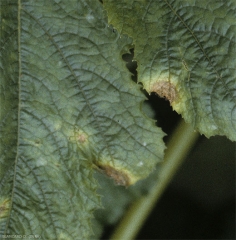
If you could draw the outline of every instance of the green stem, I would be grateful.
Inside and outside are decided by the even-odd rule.
[[[182,120],[178,127],[177,127],[168,144],[162,169],[156,183],[153,188],[147,196],[141,198],[137,201],[133,203],[118,226],[113,234],[110,239],[113,240],[129,240],[134,239],[140,229],[151,211],[167,186],[191,149],[198,138],[199,134],[193,131],[193,128]]]

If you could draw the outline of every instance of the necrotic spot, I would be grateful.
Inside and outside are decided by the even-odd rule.
[[[169,82],[165,81],[162,81],[154,83],[151,89],[151,92],[155,92],[161,97],[165,98],[171,103],[177,99],[177,94],[175,86]]]
[[[127,174],[110,166],[99,166],[99,167],[102,171],[104,173],[109,177],[113,179],[117,185],[129,186],[130,184],[130,180]]]

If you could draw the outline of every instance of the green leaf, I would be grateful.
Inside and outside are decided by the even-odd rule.
[[[112,0],[105,0],[104,4],[108,14],[109,22],[122,34],[127,34],[132,37],[135,47],[135,59],[138,65],[138,72],[139,82],[142,82],[145,89],[149,92],[155,92],[169,100],[173,108],[179,113],[181,113],[185,120],[192,123],[195,129],[209,137],[217,134],[221,135],[225,135],[232,140],[236,141],[236,54],[235,41],[236,25],[235,21],[236,1],[221,1],[209,0],[205,1],[185,0],[124,0],[120,1]]]
[[[55,0],[39,0],[33,1],[1,0],[0,5],[1,28],[0,33],[0,84],[1,88],[0,141],[0,234],[38,234],[43,239],[87,239],[92,233],[90,226],[93,211],[100,206],[100,197],[96,194],[97,182],[93,177],[94,169],[98,169],[111,177],[119,184],[127,186],[148,175],[163,157],[164,145],[162,140],[163,132],[155,126],[155,122],[146,117],[141,111],[142,103],[145,99],[138,84],[133,82],[121,55],[128,50],[132,40],[126,37],[120,38],[119,34],[109,27],[101,3],[94,0],[63,1]]]

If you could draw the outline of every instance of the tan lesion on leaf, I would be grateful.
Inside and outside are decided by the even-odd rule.
[[[70,140],[79,144],[83,144],[87,142],[88,140],[88,136],[85,132],[80,129],[76,129],[73,136],[70,137]]]
[[[114,180],[117,185],[128,186],[132,184],[129,175],[125,172],[119,169],[115,169],[114,167],[107,165],[100,165],[98,166],[100,170],[100,171],[106,175]]]
[[[177,100],[177,93],[176,88],[171,82],[167,81],[159,81],[155,83],[154,83],[151,88],[150,90],[152,90],[149,92],[155,92],[161,97],[166,99],[171,103],[172,103]]]
[[[85,143],[87,140],[87,135],[83,133],[79,133],[76,137],[76,140],[81,143]]]
[[[3,218],[7,217],[9,215],[10,205],[10,200],[8,199],[0,199],[0,220]]]

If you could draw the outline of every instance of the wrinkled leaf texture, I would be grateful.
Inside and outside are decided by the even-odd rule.
[[[140,86],[133,82],[122,58],[122,54],[128,51],[131,43],[129,37],[122,37],[109,26],[101,2],[93,0],[41,0],[31,1],[1,0],[0,5],[1,28],[0,33],[0,83],[1,89],[0,112],[0,234],[38,234],[43,239],[88,239],[91,235],[90,223],[93,211],[101,205],[96,190],[98,185],[93,176],[94,169],[101,168],[118,183],[128,185],[147,176],[157,163],[163,159],[164,144],[162,140],[164,133],[155,126],[155,122],[144,115],[141,110],[141,105],[145,98],[140,90]]]
[[[236,142],[236,49],[235,44],[236,22],[236,0],[231,0],[227,1],[221,0],[125,0],[118,1],[114,0],[104,0],[104,6],[108,13],[108,21],[122,34],[126,34],[133,38],[133,42],[135,46],[134,57],[138,65],[138,81],[142,83],[144,87],[149,93],[155,92],[169,100],[174,110],[181,114],[187,122],[191,123],[195,129],[206,135],[208,137],[216,135],[224,135]]]

